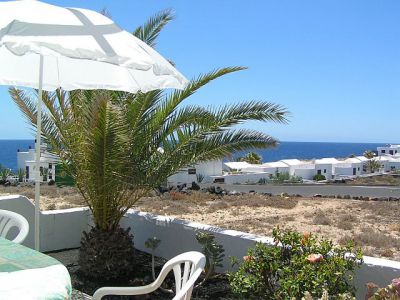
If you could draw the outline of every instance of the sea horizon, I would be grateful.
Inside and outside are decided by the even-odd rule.
[[[325,143],[344,144],[380,144],[384,145],[393,144],[400,144],[400,140],[399,142],[372,142],[368,141],[358,142],[351,141],[353,142],[345,141],[304,141],[284,140],[279,140],[278,143]],[[4,138],[0,138],[0,142],[3,141],[30,141],[34,142],[35,138],[27,139],[29,138],[18,138],[14,139]]]
[[[349,142],[315,142],[309,141],[305,142],[297,141],[280,141],[277,147],[265,149],[258,149],[245,151],[233,154],[233,158],[237,158],[253,151],[261,155],[263,162],[269,162],[278,161],[284,159],[315,159],[327,157],[344,158],[353,155],[362,155],[364,151],[369,150],[376,151],[376,147],[385,145],[389,143],[371,143],[367,142],[363,143]],[[4,167],[17,171],[17,151],[27,151],[29,147],[34,147],[34,139],[0,139],[0,164]]]

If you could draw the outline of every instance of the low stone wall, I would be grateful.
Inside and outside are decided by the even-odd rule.
[[[156,236],[161,240],[161,244],[156,250],[156,255],[168,259],[182,252],[200,249],[195,237],[196,230],[204,230],[214,234],[218,242],[224,246],[225,252],[224,267],[218,271],[226,271],[231,269],[229,258],[231,256],[241,257],[245,255],[248,248],[254,246],[257,240],[273,246],[272,238],[262,237],[232,230],[225,230],[217,227],[161,216],[130,210],[122,220],[121,225],[126,228],[130,227],[134,236],[135,247],[143,251],[149,251],[143,245],[148,238]],[[46,211],[41,213],[41,251],[48,251],[79,247],[82,232],[90,227],[90,214],[87,208],[77,208],[64,210]],[[400,262],[370,257],[364,257],[364,263],[357,272],[355,279],[355,283],[358,290],[357,299],[363,299],[365,292],[365,284],[370,281],[382,286],[388,284],[392,278],[400,277]],[[24,244],[33,248],[34,206],[28,199],[22,196],[0,197],[0,209],[4,209],[14,211],[23,215],[27,218],[30,225],[30,233]]]

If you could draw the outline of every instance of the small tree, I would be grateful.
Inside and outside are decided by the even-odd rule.
[[[324,175],[320,174],[316,174],[315,176],[314,174],[313,180],[315,181],[319,181],[326,180],[326,177]]]
[[[246,156],[238,158],[238,161],[244,161],[249,163],[250,164],[261,164],[262,162],[262,157],[258,154],[255,152],[249,152]]]
[[[375,157],[377,155],[371,150],[367,150],[363,153],[364,157],[365,157],[369,159],[371,159]]]
[[[380,162],[375,159],[370,159],[365,165],[367,170],[372,173],[373,173],[380,170],[381,168],[382,167]]]
[[[156,237],[154,237],[147,239],[145,242],[145,247],[151,250],[152,260],[152,276],[154,281],[156,279],[155,272],[155,261],[154,254],[156,247],[157,249],[161,241],[161,240]]]
[[[23,182],[25,178],[26,174],[26,171],[24,169],[20,168],[18,171],[18,180],[19,182]]]
[[[5,182],[7,179],[11,174],[12,173],[10,169],[6,168],[2,168],[0,171],[0,176],[2,181]]]

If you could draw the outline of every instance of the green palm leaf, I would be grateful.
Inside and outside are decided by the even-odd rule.
[[[156,40],[164,27],[171,21],[175,18],[171,10],[164,10],[150,18],[148,20],[144,25],[138,27],[132,34],[143,41],[147,44],[154,48],[156,45]]]

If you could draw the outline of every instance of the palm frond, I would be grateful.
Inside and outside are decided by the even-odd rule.
[[[138,27],[133,33],[133,35],[140,39],[147,44],[154,48],[155,48],[156,44],[156,40],[164,27],[172,20],[174,19],[174,14],[173,16],[172,10],[168,9],[158,13],[152,17],[148,19],[148,21],[143,25]]]

